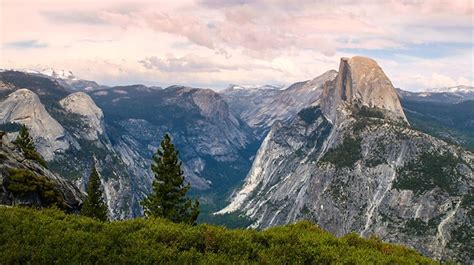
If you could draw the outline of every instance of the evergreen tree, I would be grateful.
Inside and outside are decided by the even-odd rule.
[[[183,223],[194,224],[199,214],[199,202],[196,200],[194,201],[186,197],[186,194],[190,188],[190,183],[186,184],[181,165],[182,164],[178,157],[178,153],[171,141],[169,134],[165,134],[160,147],[154,155],[151,168],[155,176],[153,184],[153,192],[146,198],[141,203],[144,209],[145,215],[165,218],[177,223]]]
[[[99,174],[94,166],[90,175],[88,184],[87,189],[87,193],[88,195],[82,207],[81,212],[82,215],[94,218],[101,221],[107,221],[107,206],[104,201],[101,188],[101,184]]]
[[[27,159],[31,159],[36,161],[40,163],[41,165],[46,166],[46,163],[42,156],[38,153],[35,147],[34,142],[32,138],[29,134],[27,127],[23,124],[20,129],[19,134],[16,139],[13,143],[20,148],[23,153]]]

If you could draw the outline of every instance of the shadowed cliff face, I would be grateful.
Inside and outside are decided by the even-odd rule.
[[[318,105],[302,110],[291,121],[274,125],[261,146],[243,186],[237,190],[229,205],[218,213],[238,212],[254,220],[253,226],[261,228],[288,223],[303,219],[310,219],[339,236],[355,231],[364,236],[377,235],[384,240],[412,246],[426,255],[437,258],[455,258],[465,262],[471,261],[468,239],[473,234],[465,229],[472,226],[472,207],[468,206],[472,196],[474,155],[457,147],[413,129],[409,126],[392,85],[374,61],[366,58],[341,59],[340,70],[334,82],[326,82]]]

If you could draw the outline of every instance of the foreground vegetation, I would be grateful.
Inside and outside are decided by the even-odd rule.
[[[369,263],[384,264],[434,264],[432,261],[407,248],[384,243],[374,238],[367,240],[353,234],[338,239],[308,221],[261,231],[249,230],[229,230],[218,226],[176,224],[165,220],[156,218],[111,222],[101,222],[91,218],[65,214],[58,210],[52,209],[38,210],[23,208],[10,208],[0,207],[0,264],[7,264],[79,264],[136,264],[177,263],[181,264],[198,263],[212,264],[221,263],[299,264],[336,263],[365,264]]]

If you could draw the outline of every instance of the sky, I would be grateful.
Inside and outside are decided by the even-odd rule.
[[[364,0],[360,1],[338,0],[254,0],[221,0],[126,1],[108,0],[95,1],[85,0],[0,0],[0,69],[40,69],[47,68],[71,70],[78,77],[107,85],[144,84],[166,87],[173,84],[220,89],[232,84],[249,85],[261,85],[265,84],[285,86],[295,82],[311,79],[331,69],[337,69],[341,57],[367,56],[376,60],[396,87],[413,91],[420,91],[431,88],[474,84],[474,0]]]

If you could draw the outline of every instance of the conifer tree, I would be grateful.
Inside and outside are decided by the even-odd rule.
[[[90,175],[88,184],[87,189],[87,197],[83,204],[81,211],[81,215],[87,216],[102,221],[107,221],[107,210],[108,212],[107,206],[104,201],[102,192],[101,188],[101,184],[99,174],[94,166]]]
[[[20,129],[19,134],[16,139],[13,143],[20,148],[23,153],[27,159],[31,159],[36,161],[40,163],[41,165],[46,166],[46,163],[42,156],[38,153],[35,147],[34,142],[32,138],[29,134],[29,132],[26,126],[22,125]]]
[[[199,214],[199,202],[196,200],[194,201],[186,197],[186,194],[190,188],[190,184],[185,182],[184,174],[181,168],[182,164],[178,157],[178,153],[171,141],[169,134],[165,134],[160,146],[152,158],[153,162],[151,168],[155,176],[155,179],[152,186],[153,192],[146,198],[141,203],[144,209],[145,215],[165,218],[177,223],[183,223],[194,224]]]

